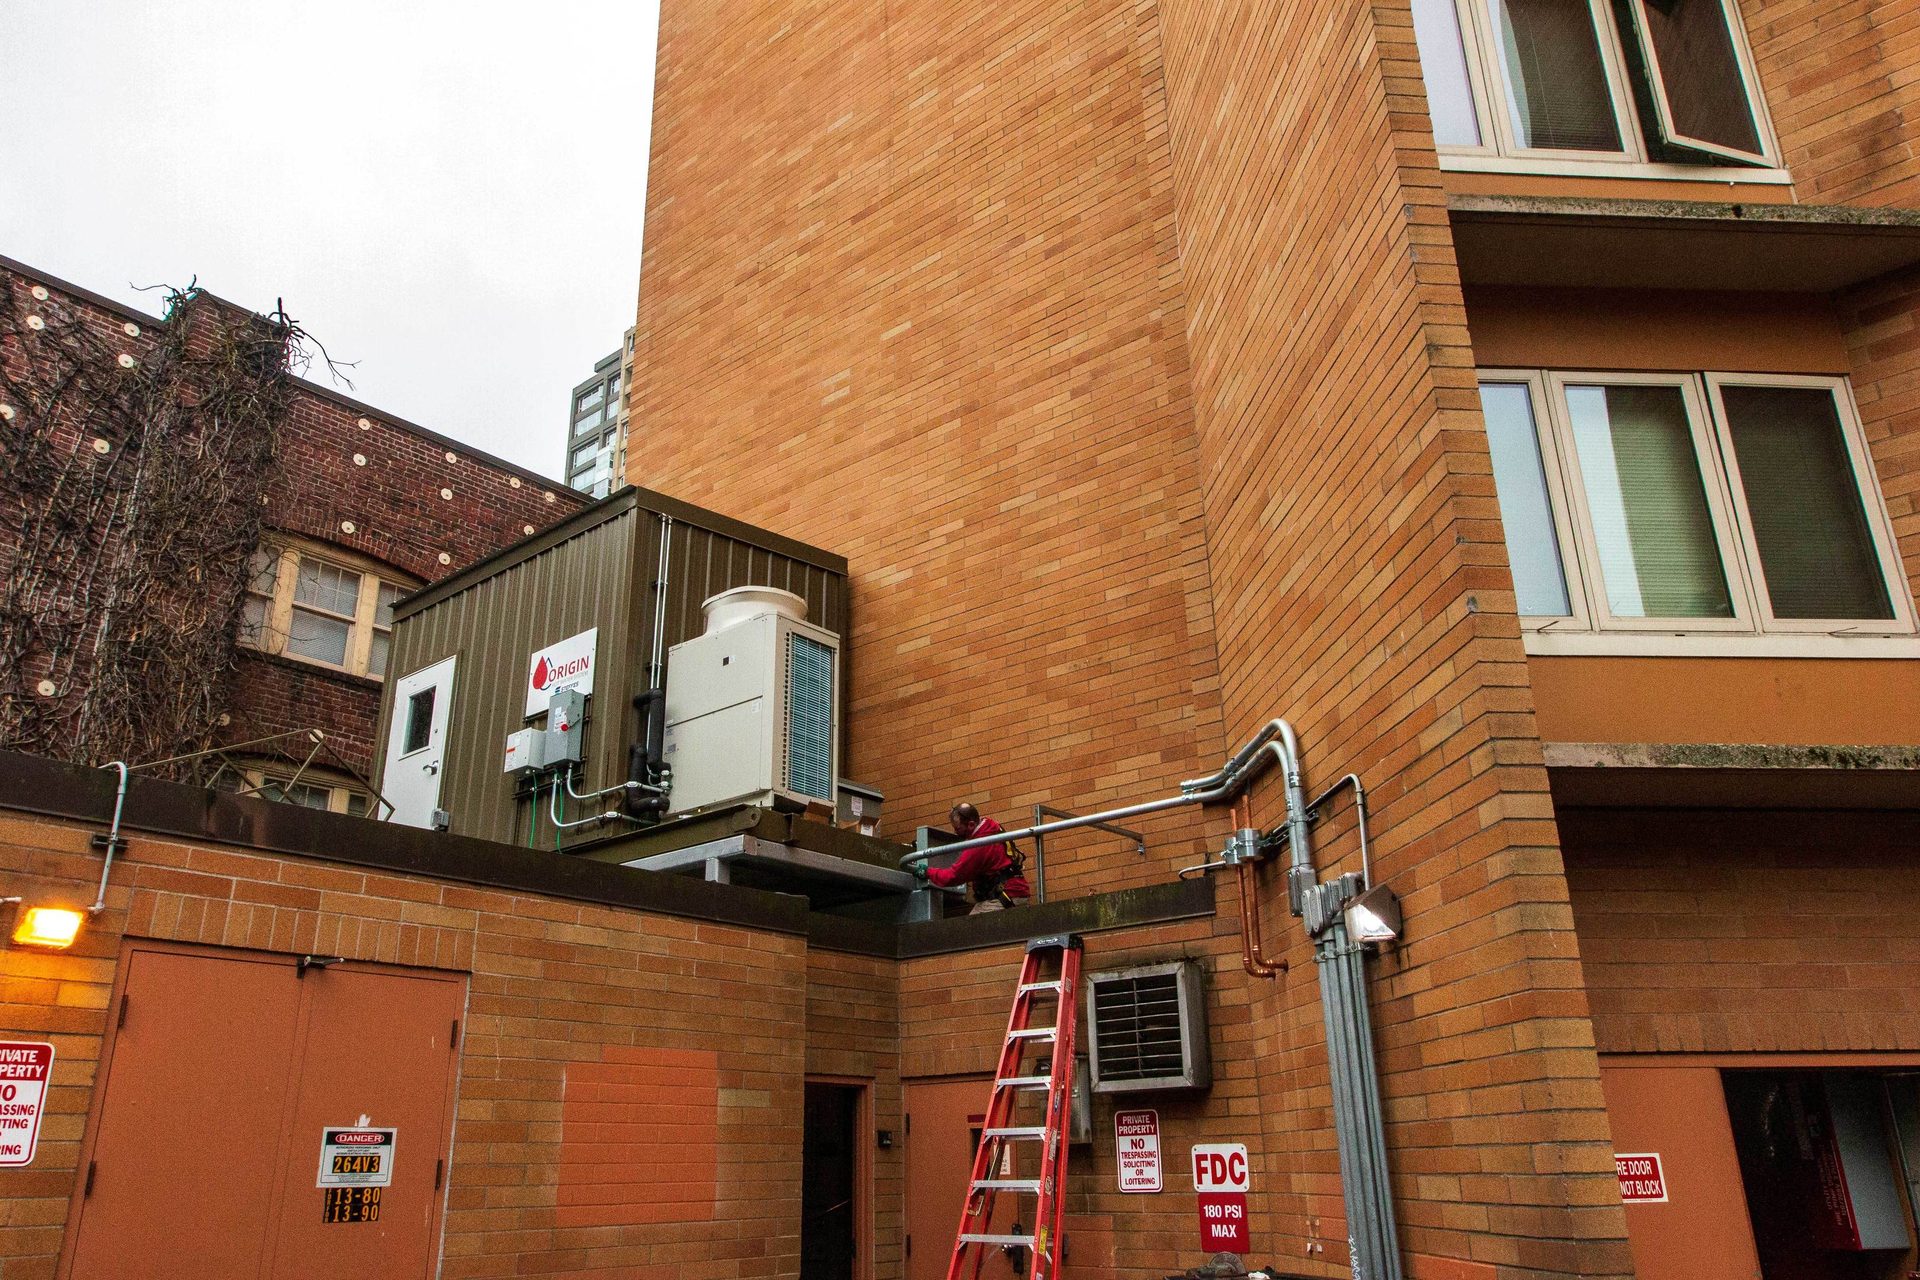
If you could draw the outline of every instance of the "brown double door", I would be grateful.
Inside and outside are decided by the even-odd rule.
[[[128,943],[83,1162],[83,1188],[69,1223],[68,1280],[128,1280],[193,1275],[198,1280],[294,1280],[351,1275],[358,1280],[417,1280],[430,1275],[437,1248],[465,982],[459,976],[346,962],[313,965],[296,956]],[[323,1131],[345,1127],[395,1128],[389,1185],[351,1221],[327,1221],[326,1194],[318,1185]]]

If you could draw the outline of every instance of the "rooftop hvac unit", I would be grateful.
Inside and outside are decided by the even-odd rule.
[[[791,593],[766,587],[742,587],[705,601],[706,632],[669,649],[664,756],[672,774],[670,813],[682,814],[724,805],[750,803],[798,809],[813,800],[832,807],[837,799],[839,637],[805,622],[806,602]]]
[[[1095,1093],[1121,1093],[1207,1089],[1212,1080],[1201,968],[1193,961],[1176,961],[1090,975],[1087,981],[1089,1058]]]

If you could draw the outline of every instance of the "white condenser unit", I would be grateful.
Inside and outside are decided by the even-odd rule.
[[[830,807],[836,803],[839,720],[839,636],[805,622],[806,604],[798,595],[772,588],[742,586],[705,601],[705,633],[669,649],[664,756],[671,773],[670,813],[677,815],[733,804],[753,803],[797,809],[814,800]]]

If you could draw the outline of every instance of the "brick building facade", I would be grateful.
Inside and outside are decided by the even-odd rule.
[[[570,489],[359,402],[317,382],[294,379],[278,419],[259,428],[274,433],[271,462],[247,482],[261,505],[261,545],[279,559],[258,563],[258,614],[241,610],[230,666],[202,717],[212,744],[229,745],[319,728],[328,738],[309,780],[339,783],[336,793],[370,770],[381,685],[385,603],[395,595],[433,581],[581,508],[586,498]],[[195,294],[164,319],[146,315],[12,261],[0,260],[0,282],[10,309],[4,358],[22,404],[8,425],[12,432],[45,432],[49,449],[82,469],[107,467],[128,447],[70,396],[56,409],[55,362],[44,348],[71,326],[126,356],[128,377],[136,376],[177,326],[190,331],[196,351],[232,327],[266,322],[209,294]],[[70,724],[88,701],[92,674],[84,664],[46,673],[47,654],[30,650],[20,663],[31,724]],[[308,614],[321,629],[298,654],[286,623],[314,584],[343,591],[347,607]],[[312,745],[298,737],[253,752],[287,776]],[[12,565],[21,554],[21,522],[11,519],[0,562]],[[115,535],[105,530],[93,540],[102,560],[111,561]],[[316,564],[333,577],[321,585],[310,581]],[[69,596],[81,596],[77,579],[58,584]],[[43,673],[57,676],[45,690],[34,686]]]
[[[1866,918],[1780,905],[1805,890],[1845,912],[1905,882],[1885,860],[1910,835],[1920,679],[1912,600],[1920,559],[1912,398],[1916,275],[1912,25],[1897,7],[1832,2],[1526,7],[1326,0],[1221,7],[1163,0],[1079,6],[665,6],[632,405],[651,425],[648,484],[848,554],[859,624],[849,767],[921,822],[968,794],[1006,817],[1041,801],[1081,809],[1167,790],[1274,713],[1298,724],[1314,780],[1359,772],[1375,804],[1374,868],[1407,905],[1407,943],[1373,961],[1374,1001],[1403,1246],[1416,1276],[1897,1273],[1901,1254],[1819,1255],[1767,1234],[1814,1198],[1774,1199],[1735,1094],[1746,1089],[1901,1089],[1886,1067],[1920,1065],[1912,954]],[[1245,1112],[1281,1252],[1330,1273],[1344,1256],[1317,996],[1291,979],[1245,995],[1258,1101]],[[1163,880],[1205,844],[1200,825],[1164,824],[1143,862],[1092,844],[1048,859],[1063,891]],[[1688,942],[1664,897],[1682,890],[1639,849],[1721,886],[1710,936]],[[1672,1200],[1622,1206],[1612,1154],[1667,1149]],[[1727,1211],[1740,1247],[1691,1253],[1685,1225],[1707,1202]],[[1706,1092],[1662,1108],[1663,1071],[1705,1071]],[[1356,866],[1351,821],[1322,824],[1328,860]],[[1686,1149],[1696,1103],[1726,1140],[1710,1152]],[[1773,991],[1771,1020],[1738,1013],[1754,981]],[[1780,512],[1841,540],[1808,551]],[[1681,514],[1694,531],[1654,533],[1645,518]],[[1268,919],[1286,917],[1277,875],[1265,888]],[[1310,967],[1304,938],[1288,927],[1295,975]],[[1819,850],[1820,873],[1793,871],[1793,850]]]

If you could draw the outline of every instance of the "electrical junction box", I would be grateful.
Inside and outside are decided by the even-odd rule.
[[[838,681],[839,636],[804,621],[806,604],[799,596],[772,588],[748,587],[725,592],[705,602],[707,631],[669,650],[664,756],[673,773],[669,812],[676,815],[741,802],[798,810],[813,802],[835,805],[839,746]]]
[[[504,771],[508,776],[518,779],[530,777],[538,773],[544,762],[544,731],[532,728],[525,728],[508,735],[505,742]]]
[[[575,689],[567,689],[552,694],[548,707],[545,733],[543,767],[581,764],[584,759],[584,734],[586,695]]]

